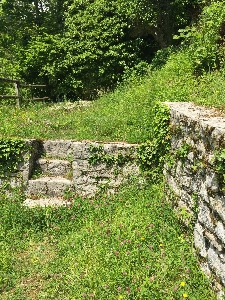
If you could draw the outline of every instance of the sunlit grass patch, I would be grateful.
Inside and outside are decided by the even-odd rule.
[[[164,184],[141,187],[134,183],[128,187],[121,188],[120,192],[113,196],[101,195],[94,198],[73,197],[73,205],[69,207],[25,209],[19,202],[10,200],[1,202],[1,218],[6,214],[10,215],[17,211],[16,215],[10,222],[1,223],[1,230],[5,236],[5,243],[11,250],[12,260],[1,274],[6,280],[1,283],[1,299],[47,299],[108,299],[182,299],[184,293],[190,299],[216,299],[205,276],[199,269],[192,245],[192,236],[183,232],[173,212],[170,200],[165,197]],[[7,252],[3,249],[1,253],[1,258]]]

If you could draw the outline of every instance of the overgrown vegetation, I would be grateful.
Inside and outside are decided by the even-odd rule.
[[[156,103],[170,101],[190,101],[198,104],[217,107],[219,115],[224,108],[225,90],[224,69],[225,1],[109,1],[104,0],[88,1],[79,0],[69,1],[13,1],[4,0],[0,10],[1,34],[0,41],[1,77],[20,77],[28,82],[49,84],[52,88],[51,96],[55,100],[65,102],[37,103],[22,103],[21,109],[16,108],[13,101],[0,103],[1,173],[5,173],[5,160],[12,159],[14,168],[22,149],[22,144],[9,144],[12,138],[71,139],[75,140],[122,141],[133,143],[144,143],[139,154],[145,170],[151,168],[150,174],[157,178],[169,145],[168,114],[166,108],[153,109]],[[205,277],[199,269],[193,251],[190,234],[183,231],[172,209],[172,199],[166,198],[163,184],[145,186],[132,182],[115,196],[99,195],[92,199],[81,198],[72,191],[67,192],[71,207],[26,209],[22,204],[25,196],[21,189],[8,194],[1,186],[0,203],[0,285],[2,299],[81,299],[85,298],[108,299],[216,299]],[[217,172],[222,174],[224,162],[224,152],[217,154]],[[114,163],[115,158],[105,157],[101,150],[93,153],[92,160],[104,159]],[[187,155],[188,145],[183,145],[178,154],[181,158]],[[1,84],[1,94],[13,92],[6,84]],[[82,99],[92,99],[103,94],[97,101],[83,103],[74,101]],[[190,217],[186,211],[181,211],[180,218]],[[18,152],[14,158],[11,153],[14,146]]]
[[[101,145],[96,145],[98,146],[92,145],[89,147],[90,153],[90,157],[89,155],[88,160],[89,164],[94,165],[98,163],[104,163],[108,166],[123,166],[128,162],[130,162],[135,159],[134,154],[134,150],[130,149],[127,153],[119,152],[116,154],[108,154],[104,151],[104,147]]]
[[[205,1],[188,0],[164,1],[135,0],[131,1],[111,0],[65,0],[55,1],[37,0],[33,1],[5,0],[0,3],[0,23],[1,27],[0,50],[0,56],[4,65],[2,72],[9,74],[10,69],[8,66],[10,61],[14,61],[14,71],[12,75],[16,75],[30,83],[41,83],[48,84],[51,88],[50,96],[55,99],[82,98],[91,99],[103,92],[113,90],[122,79],[124,72],[135,67],[136,65],[151,62],[155,52],[159,49],[167,47],[174,43],[172,38],[174,34],[178,33],[178,29],[183,28],[195,19],[201,10]]]
[[[169,124],[170,120],[170,112],[169,107],[164,104],[158,103],[153,107],[154,118],[153,116],[152,127],[153,135],[151,140],[145,143],[142,143],[138,149],[138,157],[141,169],[147,174],[151,177],[152,180],[158,179],[159,175],[163,168],[166,156],[170,149],[170,141],[171,137],[170,126]]]
[[[225,23],[225,16],[224,1],[212,1],[211,5],[204,8],[203,12],[199,21],[195,26],[188,27],[184,29],[180,29],[180,35],[179,37],[183,39],[183,44],[188,46],[188,53],[190,54],[192,63],[193,63],[195,72],[197,75],[201,75],[205,72],[211,72],[220,69],[224,71],[224,54]]]
[[[180,299],[184,298],[193,299],[216,299],[215,295],[210,289],[209,282],[200,270],[192,248],[192,237],[182,231],[171,206],[171,199],[164,197],[164,184],[145,186],[134,182],[120,190],[119,194],[112,196],[103,194],[93,198],[84,198],[76,196],[72,190],[67,196],[71,203],[69,207],[29,209],[22,205],[23,195],[19,189],[9,196],[1,192],[0,197],[0,232],[1,236],[0,249],[0,281],[1,299],[55,299],[128,299]]]
[[[3,138],[5,139],[0,139],[0,178],[5,177],[10,174],[16,171],[17,171],[18,164],[23,160],[23,158],[22,154],[24,154],[24,151],[28,150],[25,141],[20,139],[7,139]]]
[[[159,70],[151,71],[148,76],[128,82],[115,91],[104,96],[93,102],[87,102],[88,106],[81,106],[67,102],[54,104],[55,103],[31,103],[23,104],[20,110],[15,107],[14,100],[9,104],[1,105],[0,110],[0,116],[1,120],[0,129],[0,137],[42,138],[49,139],[62,139],[109,141],[125,141],[133,143],[139,143],[149,141],[153,136],[152,127],[153,113],[152,108],[157,101],[185,101],[194,102],[198,104],[217,107],[222,110],[224,105],[225,93],[225,85],[223,73],[220,71],[215,71],[196,78],[193,74],[194,69],[187,53],[184,51],[171,55],[166,65]]]

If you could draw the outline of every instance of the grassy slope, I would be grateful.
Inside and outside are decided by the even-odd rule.
[[[198,104],[217,107],[223,110],[225,95],[225,81],[223,76],[218,72],[210,73],[198,78],[194,78],[191,64],[185,53],[180,52],[173,55],[162,69],[150,72],[145,78],[128,83],[123,87],[98,99],[88,108],[77,109],[79,108],[68,109],[62,104],[59,109],[55,109],[56,105],[36,104],[29,105],[19,110],[12,106],[4,105],[0,106],[0,137],[12,137],[56,139],[92,140],[105,141],[125,141],[135,143],[139,143],[151,139],[151,125],[152,107],[156,101],[190,101]]]

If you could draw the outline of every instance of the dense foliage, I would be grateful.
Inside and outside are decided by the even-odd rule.
[[[195,68],[196,74],[202,74],[206,71],[208,72],[224,68],[225,42],[225,5],[224,1],[214,1],[211,5],[204,8],[199,21],[194,26],[188,27],[180,30],[180,36],[175,36],[175,38],[183,38],[183,44],[187,46],[188,44],[188,52],[192,60],[192,62]]]
[[[0,139],[0,178],[3,177],[3,178],[9,174],[14,172],[17,171],[17,167],[19,162],[23,160],[22,157],[22,153],[27,150],[26,144],[23,140],[17,139]]]
[[[30,83],[43,83],[51,86],[51,97],[61,99],[93,98],[105,91],[112,90],[124,77],[124,73],[129,75],[129,70],[137,66],[142,74],[146,68],[146,63],[150,63],[156,51],[176,43],[172,38],[174,34],[178,33],[178,29],[184,28],[196,19],[206,1],[186,0],[171,1],[167,0],[154,1],[144,0],[139,1],[103,0],[37,0],[33,1],[27,0],[4,0],[0,5],[0,58],[2,62],[1,71],[2,75],[13,77],[17,76]],[[13,71],[10,66],[13,61]]]

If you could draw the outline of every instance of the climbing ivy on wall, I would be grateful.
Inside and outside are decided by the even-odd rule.
[[[162,173],[163,167],[165,161],[166,155],[170,149],[170,138],[171,140],[170,131],[170,111],[168,106],[162,103],[158,103],[153,107],[154,115],[152,126],[153,130],[153,136],[152,140],[142,144],[138,149],[137,154],[141,168],[146,174],[150,175],[152,180],[157,180],[158,174]]]
[[[20,139],[5,139],[1,138],[0,141],[0,178],[6,177],[11,173],[15,172],[17,170],[18,164],[18,163],[22,161],[22,153],[26,150],[27,146],[25,141]]]
[[[128,162],[134,160],[134,149],[131,149],[126,153],[119,152],[119,153],[112,155],[114,154],[107,154],[105,150],[103,145],[90,145],[89,150],[90,152],[90,156],[88,158],[88,162],[92,165],[94,165],[98,163],[105,163],[108,167],[113,166],[122,166]]]

